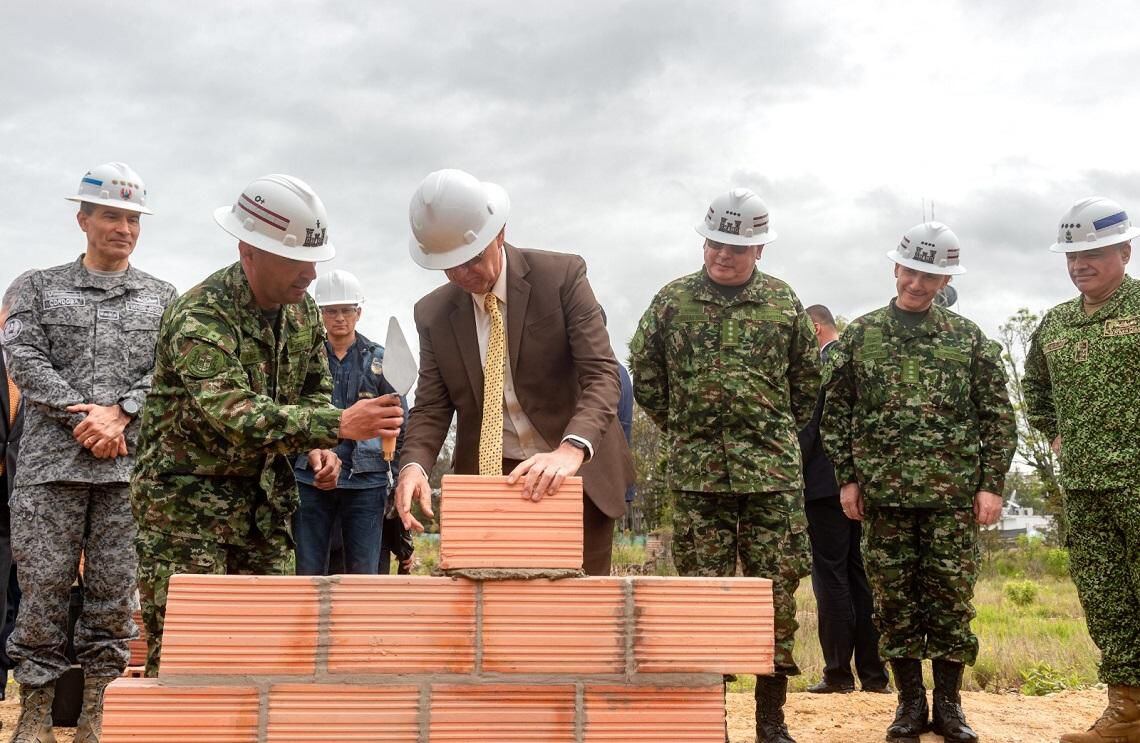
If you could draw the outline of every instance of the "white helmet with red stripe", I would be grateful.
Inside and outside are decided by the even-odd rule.
[[[1059,225],[1057,241],[1049,248],[1054,252],[1079,252],[1124,243],[1140,236],[1140,229],[1133,226],[1127,213],[1119,203],[1103,197],[1090,197],[1076,202],[1063,216]]]
[[[290,175],[272,174],[255,179],[247,186],[232,206],[221,207],[215,210],[214,219],[225,231],[242,241],[264,251],[295,260],[318,262],[330,260],[335,256],[335,248],[327,239],[327,215],[323,203],[310,186],[301,180]]]
[[[926,273],[940,275],[956,275],[965,273],[965,268],[959,264],[960,244],[958,238],[950,228],[939,222],[927,222],[914,226],[904,234],[898,247],[887,253],[887,257],[897,264]]]
[[[769,213],[766,205],[752,190],[745,188],[737,188],[716,198],[709,207],[702,223],[695,226],[696,231],[708,240],[729,245],[747,246],[764,245],[777,239],[777,233],[769,228]]]

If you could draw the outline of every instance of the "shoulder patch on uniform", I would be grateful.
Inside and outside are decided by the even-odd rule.
[[[10,318],[4,326],[2,332],[0,332],[0,345],[6,344],[18,338],[23,328],[23,322],[18,318]]]
[[[1044,345],[1043,350],[1046,353],[1052,353],[1063,348],[1068,344],[1069,340],[1068,338],[1061,338],[1051,341]]]
[[[221,350],[211,345],[196,345],[190,351],[186,361],[186,370],[191,377],[200,379],[211,377],[220,372],[225,363],[224,356]]]
[[[1103,336],[1122,336],[1140,334],[1140,316],[1131,316],[1133,317],[1116,318],[1105,320]]]

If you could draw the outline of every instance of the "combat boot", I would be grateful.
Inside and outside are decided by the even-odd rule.
[[[117,677],[111,676],[96,676],[87,678],[85,682],[81,712],[78,719],[76,734],[74,739],[75,743],[99,743],[101,732],[103,713],[103,701],[105,689]]]
[[[926,690],[923,682],[921,660],[917,659],[891,659],[890,663],[895,679],[895,684],[898,689],[898,703],[894,720],[887,730],[886,740],[892,743],[919,743],[920,737],[929,727],[929,709],[926,697]]]
[[[795,743],[785,723],[783,708],[786,701],[787,683],[787,676],[780,674],[766,676],[757,676],[755,693],[756,705],[756,743]]]
[[[934,682],[933,701],[933,715],[932,730],[943,737],[947,741],[958,743],[976,743],[979,738],[966,722],[961,704],[960,691],[964,669],[963,664],[942,659],[936,659],[932,661]]]
[[[1108,690],[1108,706],[1102,715],[1087,732],[1068,734],[1061,737],[1061,743],[1140,743],[1140,687],[1110,686]]]
[[[52,726],[52,708],[55,692],[55,684],[54,682],[41,686],[20,686],[21,710],[17,726],[9,743],[55,743],[56,740]]]

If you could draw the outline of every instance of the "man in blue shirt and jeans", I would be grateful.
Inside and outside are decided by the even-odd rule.
[[[293,519],[298,575],[325,575],[329,573],[329,553],[335,529],[340,526],[343,538],[344,571],[351,574],[374,574],[378,572],[382,521],[389,484],[389,467],[393,473],[398,471],[399,440],[395,462],[389,463],[383,459],[381,439],[377,438],[363,441],[340,440],[334,450],[343,463],[335,490],[318,490],[313,485],[313,475],[305,456],[298,457],[294,469],[301,501]],[[335,270],[316,279],[315,295],[328,336],[326,347],[333,384],[333,404],[339,408],[347,408],[360,399],[385,395],[396,392],[382,375],[383,348],[355,331],[364,297],[359,281],[347,271]]]

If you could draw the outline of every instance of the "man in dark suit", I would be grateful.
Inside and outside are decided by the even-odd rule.
[[[408,528],[423,528],[408,510],[415,495],[427,516],[432,517],[427,476],[444,441],[453,413],[458,415],[454,468],[459,474],[509,474],[513,481],[523,480],[523,496],[536,501],[558,489],[566,477],[581,474],[584,488],[584,567],[590,575],[609,574],[614,520],[625,512],[624,493],[633,476],[632,461],[616,415],[620,390],[618,363],[612,351],[599,306],[587,280],[585,262],[578,256],[515,248],[504,241],[510,199],[502,188],[455,169],[432,172],[417,189],[410,208],[412,258],[422,267],[445,271],[449,282],[421,299],[414,308],[421,356],[415,404],[409,418],[396,497],[398,513]]]
[[[19,593],[15,585],[11,548],[9,499],[12,493],[19,440],[23,425],[23,409],[19,392],[8,375],[4,357],[0,352],[0,494],[2,498],[0,505],[0,655],[4,656],[0,661],[0,699],[4,699],[8,671],[12,664],[3,652],[3,647],[14,623],[15,606],[9,606],[10,584],[15,591],[13,598]],[[13,281],[5,292],[0,307],[0,327],[4,326],[12,303],[24,280],[31,272],[26,272]],[[7,621],[10,608],[13,615],[12,622]]]
[[[812,584],[817,603],[819,637],[825,662],[823,679],[806,690],[815,693],[846,693],[855,690],[851,667],[852,656],[864,691],[888,692],[888,681],[884,665],[878,654],[878,634],[872,623],[873,602],[860,551],[861,523],[847,518],[842,509],[834,469],[823,450],[819,430],[825,394],[821,388],[812,419],[799,435],[805,482],[805,510],[812,550]],[[813,305],[805,310],[812,320],[825,366],[829,347],[839,336],[832,313],[824,305]]]

